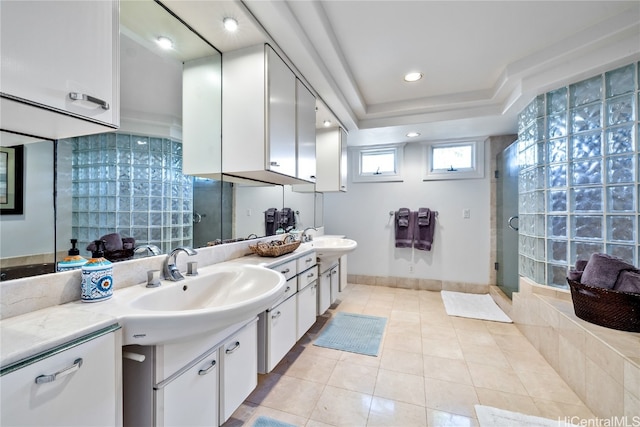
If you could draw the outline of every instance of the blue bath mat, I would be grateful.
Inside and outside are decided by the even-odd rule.
[[[295,427],[294,425],[283,422],[264,416],[259,416],[256,420],[253,425],[253,427]]]
[[[317,346],[373,356],[377,357],[387,318],[352,313],[338,312],[321,333],[314,343]]]

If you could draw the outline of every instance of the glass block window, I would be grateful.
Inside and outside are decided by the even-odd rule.
[[[640,78],[640,64],[634,63],[536,97],[518,116],[519,186],[519,205],[520,227],[519,234],[520,274],[543,284],[566,288],[566,271],[578,259],[587,259],[593,252],[605,252],[640,266],[640,213],[638,196],[640,152],[637,147],[640,134],[638,104],[640,97],[638,82]]]
[[[123,133],[105,133],[72,138],[73,154],[72,166],[73,182],[72,202],[73,206],[72,229],[82,255],[91,255],[83,252],[89,242],[109,233],[117,232],[124,237],[134,237],[137,245],[152,244],[161,248],[165,253],[178,246],[184,245],[192,246],[192,233],[193,189],[192,178],[182,174],[182,143],[175,140]]]

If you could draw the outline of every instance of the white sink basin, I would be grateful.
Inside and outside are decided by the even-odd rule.
[[[126,289],[114,295],[113,302],[126,309],[123,338],[124,344],[154,345],[178,340],[203,333],[219,331],[233,324],[249,319],[268,308],[284,293],[285,277],[276,271],[257,266],[239,265],[215,265],[202,268],[199,275],[175,282],[164,280],[159,288],[147,288],[143,285],[135,286],[133,290]]]
[[[353,251],[357,248],[357,242],[351,239],[335,237],[326,237],[318,236],[311,242],[316,252],[317,256],[320,260],[320,262],[327,263],[333,262],[343,255]]]

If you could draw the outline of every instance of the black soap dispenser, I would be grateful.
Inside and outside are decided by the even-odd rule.
[[[68,252],[68,256],[61,261],[57,263],[57,270],[59,272],[72,270],[79,269],[88,261],[80,255],[79,251],[76,247],[77,239],[70,239],[72,247]]]

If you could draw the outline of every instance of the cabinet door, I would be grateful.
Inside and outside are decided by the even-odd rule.
[[[268,146],[266,151],[268,155],[266,162],[265,169],[293,177],[296,177],[295,107],[295,75],[272,49],[266,46],[267,66],[267,104]]]
[[[297,293],[297,335],[296,339],[298,340],[312,327],[316,320],[317,298],[317,280]]]
[[[280,361],[296,343],[296,332],[297,327],[296,316],[296,297],[291,297],[267,313],[268,317],[268,362],[267,371],[270,372]]]
[[[217,358],[218,352],[214,351],[210,355],[156,392],[156,409],[158,418],[164,423],[157,422],[158,425],[171,426],[218,426],[218,373]]]
[[[318,310],[317,314],[320,315],[324,314],[329,308],[331,304],[331,269],[321,274],[320,279],[318,293]]]
[[[316,116],[315,107],[316,100],[312,93],[296,78],[296,133],[297,155],[297,177],[307,181],[315,182],[316,178],[316,151],[315,146],[316,142],[315,121]]]
[[[118,2],[107,0],[90,1],[4,1],[0,5],[2,52],[0,87],[2,93],[22,100],[105,123],[117,125],[118,95],[117,81],[118,33]]]
[[[257,320],[244,327],[221,347],[222,368],[220,406],[220,425],[225,422],[257,386]]]
[[[76,426],[115,425],[118,418],[116,414],[116,362],[115,333],[109,333],[56,354],[1,377],[0,382],[0,426]]]
[[[330,287],[330,300],[332,304],[336,301],[339,293],[340,292],[339,287],[340,280],[339,269],[339,265],[335,265],[330,271],[331,272]]]

